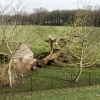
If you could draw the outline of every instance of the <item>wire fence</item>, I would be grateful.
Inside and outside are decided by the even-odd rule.
[[[20,79],[19,84],[15,85],[17,86],[11,87],[4,87],[0,88],[0,93],[11,93],[25,91],[34,91],[48,89],[62,88],[69,87],[83,86],[92,85],[96,85],[100,84],[100,75],[99,71],[98,73],[94,73],[86,72],[85,73],[81,73],[83,74],[81,75],[78,82],[74,82],[71,80],[75,79],[75,78],[77,74],[78,73],[70,73],[57,75],[51,74],[38,75],[38,74],[33,76],[33,75],[28,76]]]

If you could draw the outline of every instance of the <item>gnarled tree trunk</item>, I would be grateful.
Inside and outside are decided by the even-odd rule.
[[[37,66],[42,68],[51,61],[52,61],[57,58],[57,52],[59,51],[58,49],[55,53],[55,50],[59,41],[60,38],[54,39],[50,37],[49,36],[49,41],[45,41],[48,42],[50,45],[51,49],[48,55],[45,57],[37,61]]]

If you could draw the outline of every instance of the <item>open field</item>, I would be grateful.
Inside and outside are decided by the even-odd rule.
[[[68,36],[72,33],[73,33],[74,30],[73,27],[65,26],[34,26],[30,25],[28,26],[17,26],[17,30],[20,31],[18,35],[18,36],[13,38],[13,41],[22,42],[23,42],[29,45],[29,46],[34,53],[39,54],[43,53],[44,52],[48,52],[48,51],[50,48],[49,44],[44,41],[45,40],[46,40],[50,37],[48,36],[52,36],[54,38],[60,36]],[[92,36],[92,41],[94,41],[94,43],[99,41],[100,39],[100,28],[98,28],[100,27],[96,28],[94,33],[96,34]],[[5,32],[7,35],[7,36],[11,38],[11,37],[13,33],[13,28],[12,26],[8,26],[8,27]],[[0,27],[0,43],[3,35],[2,32],[3,34],[3,29],[2,31]],[[81,27],[77,28],[80,30],[81,30]]]

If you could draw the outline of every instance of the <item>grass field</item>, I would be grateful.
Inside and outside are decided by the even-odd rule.
[[[28,44],[32,51],[37,54],[40,54],[44,52],[47,52],[50,48],[49,44],[44,41],[45,40],[47,40],[49,36],[52,36],[54,38],[60,36],[67,36],[71,33],[73,33],[73,27],[65,26],[38,26],[30,25],[26,27],[24,26],[18,26],[17,28],[18,32],[20,29],[20,32],[18,36],[19,37],[15,37],[14,36],[13,41],[21,42],[25,42],[24,43]],[[92,41],[93,39],[94,43],[100,40],[100,29],[99,27],[95,29],[95,35],[92,36]],[[10,37],[10,39],[13,33],[13,28],[12,26],[8,26],[7,30],[5,32],[8,38],[9,37]],[[3,33],[2,35],[3,31],[1,29],[0,27],[0,43],[3,35]],[[82,27],[79,27],[79,31],[81,28]]]
[[[58,89],[42,90],[34,92],[24,92],[20,93],[4,94],[0,94],[0,100],[100,100],[100,86],[98,85],[94,86],[86,86],[82,87],[68,88]]]

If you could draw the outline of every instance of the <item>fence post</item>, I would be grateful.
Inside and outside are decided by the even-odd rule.
[[[72,81],[72,73],[70,73],[70,81]]]
[[[72,88],[72,71],[70,74],[70,85]]]
[[[12,92],[11,91],[11,89],[10,84],[5,91],[7,92],[8,93]],[[6,90],[7,90],[8,91],[6,91]]]
[[[33,90],[32,79],[32,74],[31,77],[31,92]]]
[[[52,73],[50,78],[51,82],[50,81],[51,85],[51,90],[53,87],[52,77]]]
[[[91,76],[89,71],[89,77],[88,75],[89,79],[89,85],[91,85]]]

